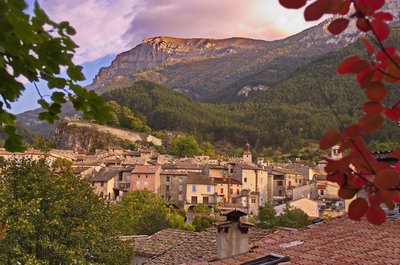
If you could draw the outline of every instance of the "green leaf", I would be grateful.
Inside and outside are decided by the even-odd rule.
[[[68,76],[73,80],[77,81],[81,81],[85,80],[85,78],[82,72],[82,66],[70,66],[67,71]]]
[[[6,125],[8,126],[5,126],[4,130],[7,136],[7,139],[4,146],[6,149],[7,150],[14,152],[20,152],[24,151],[23,142],[23,137],[17,134],[16,134],[14,126]]]

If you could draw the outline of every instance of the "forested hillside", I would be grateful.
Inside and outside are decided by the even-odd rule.
[[[257,147],[266,146],[280,146],[288,149],[301,146],[304,140],[317,140],[327,130],[331,128],[342,127],[360,118],[361,105],[363,101],[363,93],[352,77],[336,75],[336,68],[338,63],[349,54],[359,53],[364,50],[360,43],[355,43],[337,52],[327,54],[299,69],[289,78],[252,98],[242,103],[222,104],[209,104],[196,102],[181,94],[172,91],[155,83],[144,81],[137,82],[130,87],[104,93],[105,99],[117,101],[119,104],[130,107],[134,112],[145,116],[150,127],[155,130],[170,130],[194,133],[201,140],[216,141],[225,140],[236,145],[240,145],[247,140]],[[369,138],[384,141],[400,141],[399,129],[394,124],[388,124],[382,131]],[[389,100],[394,100],[400,91],[398,88],[391,88]],[[399,31],[394,32],[392,42],[398,42]]]

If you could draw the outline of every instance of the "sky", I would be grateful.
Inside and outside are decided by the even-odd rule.
[[[82,85],[90,84],[99,68],[109,65],[118,53],[134,48],[145,38],[157,36],[168,36],[186,38],[196,37],[211,38],[245,37],[257,39],[273,40],[287,37],[313,25],[304,21],[301,10],[286,10],[278,4],[278,0],[66,0],[39,0],[39,3],[53,21],[69,21],[78,33],[72,38],[79,46],[73,62],[83,65],[85,75],[87,79]],[[18,113],[38,107],[36,102],[37,96],[32,84],[26,84],[27,91],[13,107],[12,112]],[[40,83],[39,87],[45,94],[47,89],[45,83]],[[32,5],[33,0],[27,0],[28,4]]]

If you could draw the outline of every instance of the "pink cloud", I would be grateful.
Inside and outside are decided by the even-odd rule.
[[[76,57],[78,63],[95,60],[106,55],[118,53],[132,48],[145,38],[162,35],[178,37],[203,37],[214,38],[245,37],[269,40],[281,38],[300,31],[311,25],[304,23],[301,11],[289,11],[279,6],[278,0],[144,0],[38,0],[53,20],[59,21],[66,20],[71,22],[78,32],[74,39],[80,47]]]

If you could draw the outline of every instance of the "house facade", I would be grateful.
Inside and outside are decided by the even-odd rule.
[[[161,166],[157,165],[138,165],[133,169],[131,173],[130,186],[130,191],[141,190],[147,189],[148,190],[157,193],[159,193],[160,189],[160,180]]]

